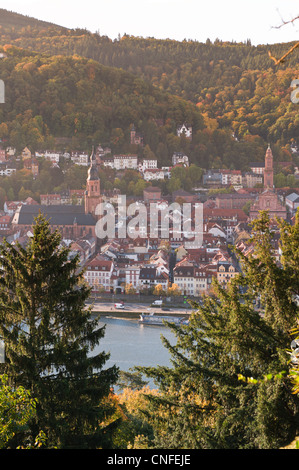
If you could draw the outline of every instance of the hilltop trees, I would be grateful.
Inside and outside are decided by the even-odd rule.
[[[33,236],[26,247],[15,246],[5,242],[1,247],[0,310],[0,336],[4,339],[6,362],[1,366],[13,387],[23,386],[36,401],[36,413],[29,423],[29,437],[38,435],[41,430],[45,433],[48,447],[69,448],[108,448],[111,444],[111,429],[115,423],[111,417],[114,411],[108,398],[112,385],[116,382],[118,373],[115,366],[103,369],[109,355],[104,352],[93,353],[104,334],[104,329],[97,326],[97,319],[91,316],[91,310],[85,307],[85,302],[89,295],[89,289],[82,281],[82,272],[78,271],[78,257],[69,259],[69,250],[60,246],[60,236],[58,232],[51,233],[48,222],[41,214],[35,221]],[[13,447],[24,441],[23,433],[17,433],[9,444]]]
[[[0,131],[17,150],[21,150],[27,145],[33,150],[44,150],[54,145],[54,137],[64,137],[75,140],[82,149],[101,142],[109,142],[115,152],[123,152],[130,143],[129,133],[132,123],[138,123],[138,127],[144,135],[153,152],[160,142],[165,142],[167,135],[173,132],[165,124],[160,129],[154,121],[159,120],[163,122],[173,121],[172,128],[176,128],[177,122],[182,123],[187,120],[196,130],[204,127],[200,111],[195,105],[177,97],[171,96],[130,73],[101,65],[95,61],[81,57],[48,56],[23,50],[13,46],[4,46],[3,50],[7,56],[0,64],[0,72],[6,84],[6,101],[0,112],[2,124]]]
[[[299,396],[293,393],[293,384],[288,376],[290,368],[288,351],[292,340],[292,330],[298,323],[298,307],[294,299],[299,293],[298,279],[299,255],[299,215],[294,226],[290,226],[285,222],[280,222],[281,266],[277,263],[273,248],[273,236],[267,213],[262,213],[260,218],[254,224],[252,233],[253,253],[246,258],[239,252],[239,257],[242,267],[242,275],[233,279],[226,290],[217,284],[214,289],[214,295],[206,299],[201,307],[194,305],[195,310],[188,326],[171,326],[177,337],[175,346],[163,339],[172,356],[173,367],[141,368],[146,375],[155,379],[163,396],[149,398],[148,418],[155,428],[154,446],[161,448],[181,448],[244,449],[279,448],[291,442],[299,432]],[[260,311],[256,308],[255,299],[261,303]]]
[[[4,34],[0,42],[7,57],[0,61],[0,73],[6,84],[6,102],[0,111],[1,124],[0,136],[19,151],[29,144],[32,151],[53,148],[57,137],[65,137],[75,147],[86,149],[104,142],[116,153],[150,153],[157,157],[159,166],[168,166],[173,152],[185,152],[189,157],[189,161],[203,168],[219,167],[246,170],[254,154],[256,161],[262,160],[266,143],[276,144],[279,149],[276,153],[277,160],[297,160],[290,150],[290,144],[298,134],[297,106],[290,101],[291,83],[297,73],[296,62],[299,49],[289,62],[277,70],[271,65],[266,46],[253,47],[248,45],[222,43],[211,45],[188,42],[183,43],[126,37],[114,43],[104,38],[86,33],[79,38],[75,32],[53,37],[48,30],[50,42],[46,41],[47,53],[56,55],[43,56],[44,46],[39,37],[32,37],[32,42],[27,42],[25,32],[21,33],[17,43],[40,52],[31,52],[9,45],[11,38]],[[130,144],[130,130],[133,122],[144,137],[144,149]],[[176,127],[185,122],[192,126],[192,140],[176,136]],[[92,53],[78,49],[81,41],[91,44]],[[80,53],[80,57],[76,55],[68,56],[70,51]],[[281,49],[278,44],[275,50],[279,56]],[[70,46],[64,49],[64,41]],[[110,68],[116,64],[120,69]],[[116,63],[111,59],[116,56]]]
[[[296,107],[290,106],[289,89],[292,80],[297,77],[298,43],[252,46],[249,41],[243,43],[215,41],[204,44],[196,41],[177,41],[135,37],[125,35],[117,41],[113,41],[106,37],[84,31],[57,29],[57,33],[53,35],[53,28],[44,29],[42,39],[37,28],[30,28],[13,33],[6,28],[0,26],[2,44],[15,44],[24,48],[49,54],[62,55],[76,54],[93,59],[104,65],[129,71],[132,75],[150,83],[164,92],[178,96],[197,105],[201,111],[216,121],[220,129],[229,128],[241,140],[247,135],[259,135],[267,142],[278,143],[283,146],[298,135],[298,121],[296,117]],[[133,95],[134,103],[139,106],[144,86],[143,82],[133,79],[136,85],[137,101]],[[132,112],[125,103],[117,106],[117,116],[132,116]],[[142,130],[155,153],[156,132]],[[182,119],[177,102],[173,107],[170,103],[171,118],[177,121]],[[82,97],[90,88],[90,83],[84,82],[85,77],[79,79],[79,89]],[[100,105],[102,119],[105,120],[105,111],[111,118],[111,113],[105,102],[104,106]],[[46,108],[57,115],[53,103]],[[272,57],[279,58],[279,67],[273,63]],[[286,60],[281,60],[289,50],[293,50]],[[25,72],[30,72],[30,67],[26,66]],[[190,119],[186,113],[183,119]],[[144,121],[152,117],[147,115]],[[79,119],[83,127],[85,122]]]

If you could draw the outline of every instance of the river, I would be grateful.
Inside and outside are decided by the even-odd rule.
[[[105,367],[110,367],[115,364],[123,371],[128,371],[135,366],[170,366],[170,354],[161,341],[161,335],[168,339],[174,345],[176,341],[175,336],[171,330],[164,326],[153,326],[140,324],[137,319],[112,317],[110,316],[100,318],[100,325],[106,325],[105,337],[100,341],[99,346],[92,352],[96,354],[103,351],[110,353],[110,359],[105,363]],[[149,381],[149,386],[153,389],[153,383],[147,378],[144,379]]]

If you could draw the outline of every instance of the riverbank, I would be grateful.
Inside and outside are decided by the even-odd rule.
[[[92,313],[94,317],[98,316],[100,317],[104,316],[113,318],[128,319],[134,319],[138,320],[141,314],[149,315],[147,314],[156,315],[161,317],[178,316],[183,316],[189,318],[191,312],[181,311],[150,311],[150,312],[145,309],[141,309],[140,311],[122,310],[112,309],[108,310],[104,309],[92,309]]]
[[[137,312],[122,311],[120,312],[115,310],[105,311],[99,311],[93,310],[93,316],[106,317],[118,319],[127,319],[138,320],[140,316],[141,315]]]
[[[89,304],[95,303],[98,304],[108,304],[111,306],[117,303],[123,303],[126,305],[130,304],[135,305],[133,304],[140,305],[138,304],[144,305],[144,308],[148,308],[152,306],[155,300],[163,300],[163,307],[170,308],[187,309],[191,309],[189,302],[202,303],[202,297],[186,296],[182,295],[173,297],[161,297],[153,295],[135,294],[124,294],[100,293],[92,292],[88,301]]]

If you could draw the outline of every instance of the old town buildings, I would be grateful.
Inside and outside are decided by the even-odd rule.
[[[165,194],[157,179],[145,176],[160,172],[154,159],[139,160],[133,155],[111,157],[108,151],[97,148],[88,158],[85,189],[66,190],[51,194],[40,194],[40,205],[31,198],[21,201],[5,201],[3,212],[0,216],[0,235],[25,243],[31,233],[34,218],[41,212],[47,217],[53,230],[58,229],[62,236],[62,243],[70,247],[70,256],[79,255],[80,265],[84,270],[84,278],[94,292],[141,294],[147,292],[167,292],[170,286],[175,286],[175,293],[197,298],[210,291],[214,279],[225,287],[241,271],[230,248],[230,244],[235,245],[245,253],[250,253],[250,220],[258,216],[259,210],[267,210],[271,217],[293,217],[299,204],[299,194],[294,190],[286,194],[284,199],[275,189],[273,183],[273,157],[270,146],[266,152],[262,173],[255,175],[264,181],[264,188],[239,187],[243,181],[240,171],[219,170],[210,174],[211,178],[218,187],[236,186],[233,191],[221,191],[206,197],[209,186],[207,182],[203,192],[175,190],[170,194]],[[143,196],[132,200],[137,206],[145,208],[144,231],[139,230],[137,237],[131,226],[132,216],[126,212],[121,218],[116,212],[115,235],[102,237],[98,230],[98,222],[102,219],[97,209],[101,202],[117,207],[120,194],[116,189],[104,193],[99,176],[99,168],[109,166],[109,162],[117,167],[118,174],[127,169],[134,169],[142,174],[149,182],[143,190]],[[177,202],[188,204],[192,207],[191,218],[194,223],[194,208],[197,203],[203,204],[201,246],[187,247],[183,228],[181,232],[174,228],[176,217],[180,218],[183,227],[186,222],[182,209],[169,214],[170,230],[166,237],[160,230],[162,223],[161,214],[157,221],[156,232],[152,235],[149,208],[154,207],[159,211]],[[26,168],[31,169],[33,158],[28,148],[22,152]],[[188,167],[188,162],[183,154],[175,154],[172,163]],[[119,227],[126,228],[125,236],[119,237]],[[259,167],[252,167],[257,172]]]

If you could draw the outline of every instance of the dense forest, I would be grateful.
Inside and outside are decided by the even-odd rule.
[[[143,134],[145,143],[158,159],[159,164],[169,164],[173,151],[186,152],[192,162],[203,168],[224,167],[246,170],[249,162],[263,160],[266,146],[270,141],[275,160],[284,161],[295,158],[289,147],[297,141],[299,133],[299,119],[298,106],[290,101],[291,83],[298,76],[298,49],[278,68],[269,57],[269,50],[277,58],[288,50],[290,44],[252,46],[249,40],[245,43],[231,43],[219,41],[202,43],[189,40],[181,41],[134,37],[126,35],[115,40],[81,29],[71,30],[7,12],[0,19],[0,43],[8,57],[0,62],[0,75],[7,85],[7,104],[1,115],[0,138],[7,138],[16,148],[26,144],[36,148],[55,144],[54,137],[61,136],[73,139],[71,143],[87,149],[93,142],[110,144],[114,152],[143,151],[128,147],[130,126],[134,123],[138,131]],[[176,137],[175,127],[185,121],[194,128],[192,142]],[[26,124],[33,127],[35,136],[28,136],[18,129]]]
[[[156,136],[147,136],[148,141],[156,139],[157,143],[167,140],[169,134],[174,136],[177,123],[187,121],[191,123],[195,132],[205,127],[200,111],[191,103],[163,92],[150,84],[129,73],[119,69],[103,66],[92,60],[78,57],[46,56],[9,45],[2,48],[7,57],[0,62],[0,74],[5,83],[6,104],[1,109],[1,138],[9,138],[10,143],[18,148],[28,145],[34,149],[48,142],[46,138],[57,137],[76,137],[81,146],[90,146],[92,141],[114,143],[117,152],[117,142],[130,143],[129,132],[134,121],[144,133],[149,133],[152,126],[152,135],[156,132]],[[152,120],[159,119],[163,121],[159,138],[157,125]]]

